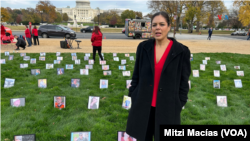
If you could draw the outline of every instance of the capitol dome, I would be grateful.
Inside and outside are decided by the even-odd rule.
[[[88,0],[76,0],[76,8],[91,8],[90,5],[90,1]]]

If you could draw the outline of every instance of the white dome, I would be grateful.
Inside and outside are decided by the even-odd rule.
[[[88,0],[76,0],[76,8],[90,8],[90,1]]]

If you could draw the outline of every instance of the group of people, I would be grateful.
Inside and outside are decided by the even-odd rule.
[[[35,27],[34,25],[33,30],[30,22],[29,24],[29,28],[26,24],[25,27],[26,27],[25,34],[25,35],[28,45],[27,47],[31,47],[33,45],[31,44],[35,45],[39,45],[38,32],[36,25]],[[25,49],[27,44],[26,45],[25,39],[20,37],[16,35],[14,35],[14,36],[17,41],[16,45],[16,49],[14,50],[20,50],[19,47],[23,48],[23,50]],[[32,42],[32,36],[33,38],[34,44]]]

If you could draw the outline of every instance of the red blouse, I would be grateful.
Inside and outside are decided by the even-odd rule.
[[[170,42],[164,53],[158,63],[156,63],[156,53],[155,48],[156,44],[154,47],[154,65],[155,63],[154,70],[154,84],[153,95],[152,102],[151,106],[153,107],[157,107],[156,106],[157,93],[160,79],[162,70],[165,63],[165,61],[167,57],[172,46],[173,42],[171,39]]]

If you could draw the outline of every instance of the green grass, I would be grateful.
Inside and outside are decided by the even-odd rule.
[[[84,68],[87,62],[83,60],[84,53],[77,53],[78,59],[81,58],[81,65],[75,65],[70,53],[62,53],[63,61],[59,64],[55,64],[54,69],[46,70],[46,63],[52,63],[56,58],[55,53],[46,53],[46,61],[39,61],[39,53],[27,53],[26,55],[37,59],[37,64],[32,64],[23,60],[19,53],[9,53],[14,56],[14,60],[9,61],[7,56],[2,53],[2,59],[6,59],[6,64],[1,64],[1,141],[6,139],[13,140],[13,135],[26,134],[36,134],[37,141],[70,141],[70,132],[79,131],[92,131],[91,141],[113,141],[117,140],[117,131],[125,131],[128,114],[128,110],[121,108],[123,95],[127,95],[128,91],[125,87],[126,81],[133,77],[122,77],[122,71],[117,69],[121,62],[116,62],[112,61],[112,53],[104,53],[104,57],[112,72],[112,76],[103,76],[103,72],[99,63],[94,64],[93,70],[89,70],[89,76],[80,75],[80,69]],[[188,95],[189,100],[181,114],[181,120],[183,125],[221,125],[250,124],[250,97],[249,93],[250,89],[249,55],[245,55],[225,53],[199,53],[194,55],[194,61],[191,61],[191,70],[199,70],[201,62],[207,57],[211,58],[206,66],[206,71],[200,71],[200,77],[196,78],[190,75],[191,84],[191,88]],[[53,97],[58,95],[61,96],[66,96],[66,108],[61,110],[54,108],[53,103]],[[100,96],[100,105],[98,110],[91,110],[87,108],[89,96]],[[10,106],[10,98],[26,97],[25,107],[14,108]],[[216,105],[216,95],[226,95],[228,99],[228,107],[223,108]],[[220,66],[215,63],[216,60],[221,60],[221,64],[225,64],[227,68],[226,72],[220,71],[221,78],[217,78],[213,76],[213,70],[220,70]],[[130,61],[123,53],[118,53],[118,58],[127,60],[127,64],[126,69],[131,71],[133,75],[134,61]],[[65,70],[65,74],[61,75],[56,75],[56,68],[65,68],[65,64],[74,64],[74,70]],[[14,87],[8,88],[3,88],[5,78],[15,78],[15,83]],[[71,78],[80,78],[80,88],[70,88]],[[48,84],[46,89],[38,88],[38,79],[47,79]],[[100,79],[108,79],[108,89],[99,89]],[[233,67],[239,65],[244,72],[245,77],[237,77],[235,68]],[[243,88],[235,88],[233,79],[241,79],[243,84]],[[221,80],[221,89],[213,89],[213,80]],[[30,75],[30,69],[41,69],[41,74],[37,76]],[[21,63],[29,63],[29,68],[19,68]],[[136,56],[132,52],[129,56]],[[97,54],[96,60],[100,60]]]

